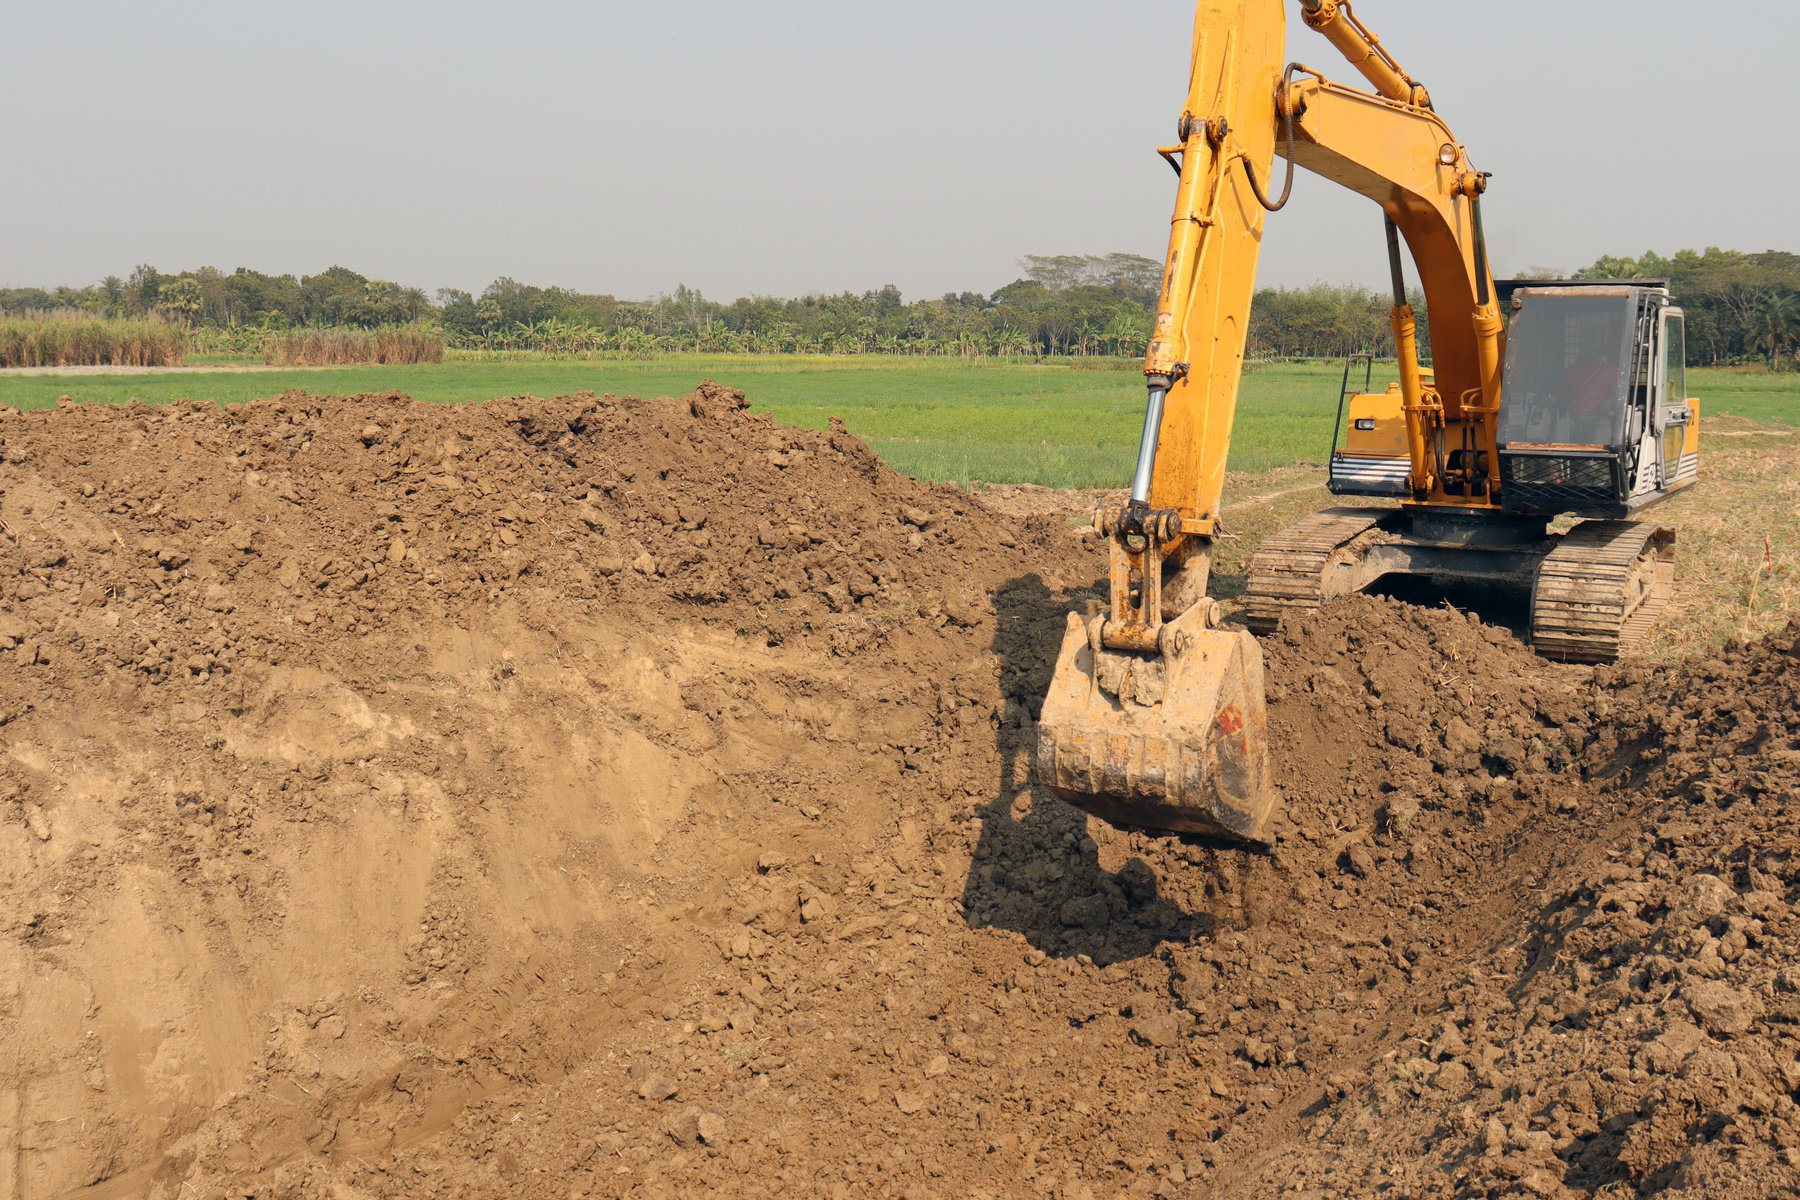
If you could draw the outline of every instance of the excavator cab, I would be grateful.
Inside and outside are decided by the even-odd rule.
[[[1505,371],[1506,391],[1497,437],[1505,512],[1525,516],[1624,517],[1693,482],[1697,474],[1698,403],[1685,396],[1684,318],[1662,281],[1598,282],[1523,282],[1499,285],[1511,311]]]

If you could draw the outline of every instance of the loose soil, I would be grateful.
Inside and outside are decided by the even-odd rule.
[[[706,384],[687,399],[514,399],[467,407],[295,394],[239,407],[0,409],[0,1197],[1109,1196],[1785,1196],[1800,1188],[1800,630],[1671,667],[1558,667],[1463,613],[1361,596],[1266,640],[1274,747],[1286,812],[1272,853],[1116,831],[1032,792],[1026,764],[1065,612],[1098,599],[1099,546],[1049,505],[1000,514],[962,492],[898,477],[847,432],[790,430],[746,412],[741,394]]]

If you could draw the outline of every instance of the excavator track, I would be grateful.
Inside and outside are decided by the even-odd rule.
[[[1358,546],[1367,544],[1367,535],[1398,515],[1397,509],[1337,507],[1320,511],[1275,534],[1260,545],[1251,560],[1242,621],[1259,634],[1273,632],[1285,616],[1316,611],[1326,599],[1359,590],[1366,581],[1360,579]]]
[[[1532,635],[1537,651],[1547,657],[1576,662],[1613,663],[1645,638],[1665,608],[1673,590],[1674,531],[1653,523],[1606,520],[1583,522],[1564,536],[1540,566],[1533,594]]]

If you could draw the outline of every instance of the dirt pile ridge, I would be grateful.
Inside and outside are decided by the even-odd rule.
[[[1097,598],[1098,548],[1054,518],[1002,517],[960,492],[898,477],[846,432],[785,430],[711,384],[678,401],[581,396],[436,408],[393,396],[280,398],[247,406],[0,413],[0,1061],[0,1196],[942,1196],[1780,1195],[1797,1184],[1794,797],[1800,786],[1794,635],[1671,670],[1561,668],[1465,614],[1356,597],[1265,642],[1285,818],[1271,854],[1115,831],[1033,792],[1026,770],[1065,612]]]
[[[0,417],[0,1024],[10,1053],[0,1085],[0,1176],[34,1197],[104,1180],[116,1195],[161,1194],[191,1178],[252,1178],[293,1156],[363,1157],[437,1131],[475,1098],[555,1077],[686,985],[713,947],[720,889],[766,847],[871,839],[926,770],[955,777],[959,747],[941,748],[945,713],[980,728],[1002,719],[994,680],[969,677],[969,646],[992,639],[991,590],[1042,557],[1030,529],[893,474],[847,434],[787,430],[744,412],[741,394],[708,386],[684,400],[517,400],[467,408],[417,405],[399,396],[281,399],[240,407],[84,408]]]
[[[1470,806],[1450,828],[1417,833],[1400,864],[1417,878],[1417,855],[1442,862],[1483,844],[1501,859],[1456,884],[1482,895],[1489,920],[1460,921],[1438,982],[1397,1022],[1391,1014],[1364,1072],[1328,1083],[1326,1095],[1301,1117],[1305,1140],[1232,1176],[1244,1194],[1376,1194],[1487,1196],[1784,1196],[1800,1185],[1800,975],[1796,974],[1800,773],[1800,626],[1768,641],[1674,667],[1605,669],[1577,688],[1574,714],[1561,691],[1530,684],[1480,731],[1480,768],[1460,782],[1426,738],[1436,775],[1425,792]],[[1375,842],[1393,841],[1394,815],[1412,810],[1406,773],[1385,772]],[[1428,924],[1441,898],[1429,894],[1408,904],[1408,919]],[[1516,678],[1502,674],[1486,687],[1512,689]],[[1376,878],[1394,860],[1374,853]],[[1405,894],[1382,905],[1395,914]]]

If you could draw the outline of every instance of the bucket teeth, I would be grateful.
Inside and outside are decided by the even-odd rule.
[[[1169,626],[1171,651],[1159,656],[1098,649],[1086,623],[1072,614],[1040,723],[1036,762],[1036,780],[1061,799],[1117,825],[1265,843],[1275,803],[1269,769],[1261,650],[1247,631],[1181,627],[1185,617]]]

